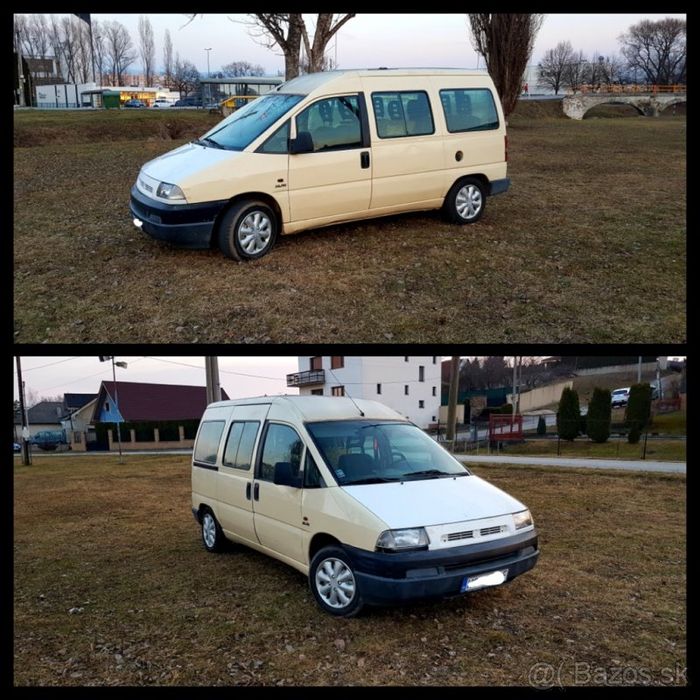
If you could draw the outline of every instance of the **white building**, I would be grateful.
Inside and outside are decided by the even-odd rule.
[[[347,396],[378,401],[397,411],[422,428],[438,422],[441,394],[441,356],[364,357],[350,356],[303,356],[298,358],[299,373],[287,375],[287,386],[298,388],[301,395]]]

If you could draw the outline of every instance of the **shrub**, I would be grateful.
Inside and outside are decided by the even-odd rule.
[[[540,415],[537,426],[537,435],[541,436],[546,434],[547,430],[546,422],[544,416]]]
[[[587,434],[592,441],[598,443],[605,443],[608,439],[610,435],[611,413],[611,394],[609,390],[595,387],[593,391],[592,397],[589,403],[587,418]]]
[[[631,385],[627,406],[625,413],[625,418],[626,424],[629,430],[628,438],[628,442],[634,444],[639,442],[642,430],[647,428],[651,413],[651,386],[647,383]]]
[[[579,402],[579,398],[577,392],[571,388],[565,387],[562,392],[557,413],[557,430],[561,439],[572,441],[578,436],[581,420]]]

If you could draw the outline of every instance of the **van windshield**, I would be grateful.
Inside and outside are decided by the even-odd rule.
[[[414,424],[387,421],[365,420],[348,420],[306,423],[307,429],[340,486],[464,476],[469,476],[470,472]]]
[[[285,94],[269,94],[251,101],[243,107],[237,110],[206,133],[196,142],[202,145],[239,151],[244,149],[255,139],[287,112],[302,99],[303,95]]]

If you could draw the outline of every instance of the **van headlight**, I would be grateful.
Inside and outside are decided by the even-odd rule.
[[[533,520],[531,514],[529,510],[525,510],[520,512],[513,514],[514,524],[516,530],[522,529],[533,525]]]
[[[376,546],[378,550],[394,552],[398,550],[421,549],[427,548],[429,544],[429,539],[427,533],[423,527],[406,529],[390,530],[382,532],[378,538]]]
[[[161,182],[157,189],[157,196],[163,198],[173,200],[184,200],[185,198],[183,191],[177,185],[163,182]]]

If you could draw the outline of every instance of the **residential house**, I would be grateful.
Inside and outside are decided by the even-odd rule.
[[[362,356],[303,356],[298,358],[299,372],[287,376],[287,386],[299,388],[300,395],[348,396],[354,399],[371,399],[381,402],[405,416],[423,429],[438,422],[440,402],[440,387],[441,357],[435,356],[368,357]]]
[[[64,414],[64,406],[62,401],[47,401],[45,400],[38,403],[27,410],[27,416],[29,431],[32,437],[38,432],[44,430],[62,430],[62,426],[61,419]],[[21,416],[18,410],[14,417],[14,437],[15,441],[21,440],[22,423]]]

